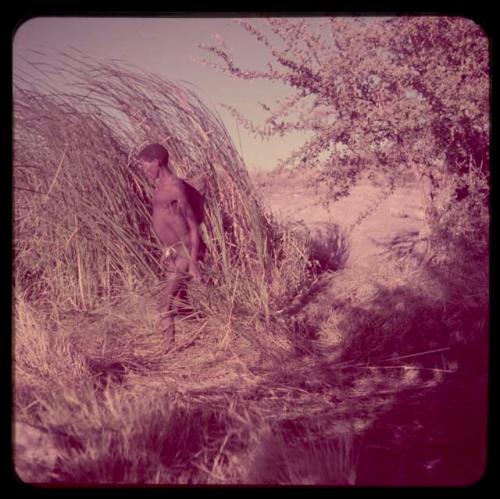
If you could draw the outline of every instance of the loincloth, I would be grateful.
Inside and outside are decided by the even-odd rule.
[[[161,260],[164,261],[171,262],[175,260],[181,253],[189,256],[186,248],[183,243],[177,243],[164,247],[162,253]]]

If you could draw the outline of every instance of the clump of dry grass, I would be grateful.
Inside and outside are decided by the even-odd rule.
[[[332,383],[325,378],[313,387],[307,384],[317,373],[314,363],[297,360],[287,368],[270,371],[267,376],[251,373],[243,361],[230,362],[238,353],[214,351],[211,359],[206,348],[190,348],[185,355],[180,352],[148,365],[133,362],[130,345],[120,360],[128,366],[123,380],[112,379],[100,387],[96,373],[73,336],[51,331],[52,318],[33,309],[24,299],[17,300],[16,352],[15,399],[17,420],[35,423],[53,437],[56,443],[57,462],[54,468],[43,470],[37,476],[41,482],[73,484],[153,484],[344,483],[352,479],[353,465],[348,435],[344,448],[342,437],[337,441],[337,432],[350,417],[359,416],[359,409],[349,404],[331,405]],[[87,342],[93,337],[92,331],[86,327]],[[263,473],[262,466],[267,462],[272,464]],[[113,358],[109,350],[105,358]],[[124,342],[132,338],[125,335]]]
[[[46,476],[40,475],[40,481],[102,484],[117,483],[205,483],[212,480],[221,461],[225,460],[230,448],[235,453],[245,449],[251,436],[251,428],[257,426],[249,409],[237,404],[228,397],[219,404],[212,404],[185,396],[164,382],[147,390],[130,390],[127,384],[111,383],[97,391],[93,373],[81,352],[71,344],[67,336],[50,331],[50,318],[34,310],[25,300],[19,299],[16,303],[18,318],[16,329],[15,356],[16,361],[15,386],[16,420],[36,423],[56,438],[61,433],[66,437],[57,441],[58,462],[54,469],[45,470]]]
[[[234,387],[252,387],[260,379],[251,370],[263,355],[269,362],[283,361],[294,348],[284,316],[276,313],[307,288],[314,274],[307,240],[295,235],[292,227],[281,227],[265,213],[249,181],[246,170],[220,120],[191,91],[151,75],[112,63],[103,63],[65,55],[60,66],[44,68],[43,79],[35,85],[16,76],[14,181],[15,195],[15,361],[16,419],[40,425],[50,433],[62,432],[79,444],[75,450],[60,442],[58,469],[49,471],[49,480],[81,483],[219,483],[243,480],[249,457],[267,423],[261,421],[263,410],[251,412],[248,403],[239,404]],[[133,156],[147,142],[161,142],[168,147],[174,172],[185,178],[204,176],[207,184],[206,217],[201,233],[208,250],[204,265],[205,284],[190,286],[190,306],[194,312],[177,320],[178,343],[167,357],[160,351],[156,323],[164,273],[160,260],[161,248],[150,228],[149,188],[135,169]],[[56,71],[71,82],[71,92],[50,85],[49,72]]]
[[[172,168],[181,178],[204,177],[206,185],[206,219],[202,229],[202,236],[208,250],[205,262],[205,275],[209,286],[193,287],[192,299],[198,311],[207,316],[230,317],[252,322],[256,316],[268,326],[274,310],[281,307],[306,286],[311,273],[307,244],[287,229],[281,228],[263,209],[254,191],[243,163],[219,118],[200,101],[192,90],[120,64],[98,62],[82,56],[65,54],[58,66],[47,66],[42,72],[42,82],[32,83],[17,75],[15,79],[14,102],[15,144],[14,171],[15,207],[15,287],[25,290],[29,299],[63,311],[72,309],[91,310],[119,295],[142,286],[154,286],[166,276],[160,261],[161,247],[150,227],[150,189],[134,167],[134,156],[147,142],[161,142],[170,150]],[[52,84],[50,77],[55,71],[69,83],[71,91]]]

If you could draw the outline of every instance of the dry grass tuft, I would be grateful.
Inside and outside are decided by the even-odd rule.
[[[207,213],[201,232],[207,249],[204,272],[208,286],[191,287],[191,304],[201,317],[217,318],[228,326],[221,329],[221,340],[228,341],[240,334],[253,338],[256,346],[260,341],[252,331],[255,320],[270,330],[274,310],[279,310],[306,286],[312,275],[307,243],[294,235],[291,229],[280,227],[263,209],[254,191],[243,163],[219,118],[200,101],[192,90],[117,63],[98,62],[79,55],[64,54],[58,67],[47,67],[40,82],[33,84],[18,75],[15,80],[15,150],[14,173],[15,205],[15,285],[29,301],[61,313],[72,310],[91,311],[123,294],[157,286],[165,279],[165,271],[160,261],[161,247],[150,228],[150,190],[135,168],[134,155],[148,142],[160,142],[167,146],[171,154],[171,166],[183,178],[204,178],[207,187],[206,202]],[[56,71],[70,83],[71,94],[52,86],[49,75]]]
[[[188,89],[116,63],[101,63],[79,55],[64,54],[58,67],[46,67],[36,84],[16,74],[14,95],[15,121],[14,187],[15,191],[15,388],[16,420],[39,424],[49,435],[63,433],[79,445],[74,449],[60,441],[58,466],[48,474],[50,480],[80,483],[203,483],[241,479],[246,460],[239,460],[236,450],[258,440],[262,414],[249,412],[248,403],[238,405],[235,389],[253,389],[261,380],[254,366],[285,360],[294,349],[285,320],[277,315],[313,278],[307,243],[289,228],[279,226],[261,207],[244,166],[219,118]],[[169,148],[173,168],[180,177],[206,179],[206,219],[201,232],[207,248],[204,271],[206,284],[191,287],[185,315],[177,321],[178,343],[167,356],[160,348],[157,324],[164,272],[160,260],[161,247],[150,229],[150,190],[134,167],[134,155],[147,142],[161,142]],[[64,77],[72,89],[68,92],[51,83],[50,75],[55,71]]]

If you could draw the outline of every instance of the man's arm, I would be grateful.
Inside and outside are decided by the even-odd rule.
[[[201,240],[198,228],[198,224],[195,213],[189,201],[183,186],[179,186],[177,194],[176,192],[179,205],[183,213],[190,232],[190,248],[191,248],[189,273],[197,280],[201,280],[201,276],[199,271],[197,262]]]

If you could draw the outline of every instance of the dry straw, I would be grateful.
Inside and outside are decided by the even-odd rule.
[[[63,54],[58,65],[32,65],[42,77],[35,80],[16,73],[14,90],[15,155],[14,160],[16,285],[34,299],[57,303],[60,309],[91,309],[123,291],[159,282],[166,276],[160,262],[161,246],[150,228],[150,190],[135,167],[135,155],[146,143],[159,142],[169,148],[173,170],[183,178],[203,177],[207,186],[207,214],[202,233],[208,252],[204,271],[212,287],[211,295],[227,312],[262,307],[266,317],[274,303],[300,291],[308,267],[298,241],[294,242],[265,214],[252,186],[246,169],[219,117],[204,105],[190,88],[115,62],[98,62],[80,54]],[[288,269],[291,282],[282,282],[285,264],[294,265]],[[280,290],[275,286],[276,272],[280,273]]]
[[[204,181],[206,188],[206,218],[200,229],[207,251],[203,266],[204,284],[191,286],[189,298],[198,326],[210,321],[209,330],[227,347],[235,337],[244,337],[266,353],[292,350],[287,328],[278,312],[306,291],[314,272],[308,239],[279,224],[264,210],[243,162],[217,113],[203,104],[192,89],[120,63],[95,61],[81,54],[62,54],[57,65],[32,65],[41,74],[39,79],[28,78],[21,73],[16,74],[14,88],[15,285],[17,294],[36,306],[60,315],[72,310],[91,311],[123,299],[133,291],[161,300],[165,269],[161,262],[162,246],[151,229],[151,188],[138,171],[135,156],[148,143],[163,143],[170,152],[171,166],[178,176],[196,182]]]
[[[264,354],[275,359],[294,349],[284,320],[277,312],[305,292],[312,274],[306,239],[295,237],[291,229],[280,226],[264,212],[243,163],[219,117],[206,107],[191,89],[115,62],[97,62],[79,54],[63,54],[58,65],[32,65],[41,78],[16,73],[14,87],[14,230],[16,417],[29,423],[37,422],[52,433],[61,430],[83,444],[83,451],[60,447],[62,457],[56,480],[105,483],[201,483],[243,479],[249,458],[238,449],[254,448],[266,426],[259,413],[240,402],[233,385],[253,387],[258,379],[249,369],[246,358]],[[161,263],[161,245],[151,230],[150,209],[151,189],[135,166],[135,156],[145,143],[162,142],[169,150],[173,169],[182,178],[204,177],[206,186],[206,216],[201,233],[208,252],[203,265],[204,283],[190,287],[192,313],[177,320],[178,349],[166,356],[158,347],[159,336],[155,326],[155,309],[166,273]],[[249,350],[247,340],[257,347]],[[245,350],[234,348],[244,342]]]

